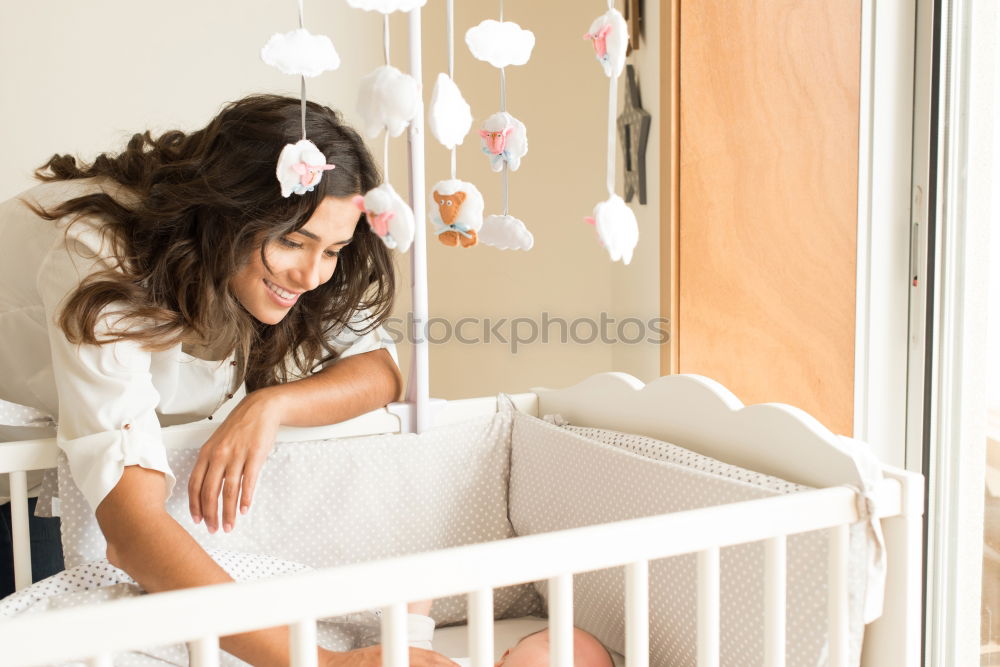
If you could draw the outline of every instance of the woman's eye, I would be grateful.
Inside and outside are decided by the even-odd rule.
[[[294,248],[301,248],[303,244],[295,242],[291,240],[286,237],[280,237],[279,242],[283,245],[287,247]]]
[[[326,256],[331,258],[335,258],[339,256],[339,251],[327,250],[325,252]]]

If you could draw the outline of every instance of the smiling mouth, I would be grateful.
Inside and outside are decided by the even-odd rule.
[[[291,292],[280,287],[266,279],[262,279],[264,283],[273,296],[275,296],[277,301],[283,305],[290,306],[296,302],[301,293]]]

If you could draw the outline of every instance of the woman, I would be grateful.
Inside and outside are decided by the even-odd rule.
[[[0,357],[0,398],[58,414],[58,443],[107,540],[109,558],[151,592],[224,582],[230,579],[163,508],[174,483],[161,440],[160,426],[209,417],[244,384],[247,392],[203,446],[188,484],[191,517],[212,532],[233,530],[238,516],[251,508],[255,485],[280,425],[309,426],[334,423],[385,405],[400,394],[400,378],[391,347],[378,326],[390,310],[394,285],[391,256],[361,217],[351,198],[377,185],[378,173],[360,138],[330,108],[308,104],[306,135],[334,167],[301,194],[283,195],[275,172],[281,148],[302,138],[299,100],[275,96],[254,96],[230,104],[200,132],[135,135],[120,155],[103,154],[87,167],[68,156],[55,156],[36,173],[45,183],[0,206],[0,327],[6,343]],[[255,665],[288,663],[288,631],[282,627],[224,638],[222,648]],[[378,647],[344,654],[319,653],[324,664],[376,664]],[[413,650],[412,664],[449,663],[435,653]]]

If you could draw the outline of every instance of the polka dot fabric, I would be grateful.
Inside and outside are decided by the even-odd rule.
[[[798,491],[805,488],[727,465],[660,441],[596,429],[563,428],[519,413],[514,421],[511,470],[510,517],[517,534],[524,535],[724,504]],[[812,667],[824,663],[826,651],[827,541],[823,531],[792,536],[788,542],[787,665]],[[758,543],[721,549],[721,664],[737,666],[763,664],[763,545]],[[696,555],[690,554],[650,563],[650,665],[695,666],[697,627]],[[621,567],[574,576],[574,624],[590,632],[615,651],[624,652],[624,577]],[[546,596],[544,582],[537,587]],[[858,650],[852,664],[858,664]]]
[[[46,413],[35,408],[14,403],[0,399],[0,426],[46,427],[53,425],[53,420],[51,416]]]
[[[664,461],[750,486],[783,494],[804,490],[808,488],[785,480],[725,463],[670,443],[643,436],[602,429],[567,425],[566,430],[586,438],[619,448],[650,459]]]
[[[195,526],[189,517],[186,482],[197,456],[197,449],[168,451],[169,464],[179,480],[167,504],[168,512],[206,548],[267,555],[320,568],[513,537],[514,533],[507,516],[510,438],[514,409],[507,397],[499,398],[499,411],[493,416],[476,419],[419,434],[400,434],[296,443],[277,443],[262,472],[250,512],[238,517],[234,531],[209,535],[203,524]],[[65,460],[60,458],[59,477],[64,553],[68,567],[103,558],[107,547],[92,512],[72,480]],[[498,618],[522,616],[540,610],[538,595],[529,584],[495,591],[495,611]],[[440,626],[466,620],[465,596],[436,600],[432,615]]]

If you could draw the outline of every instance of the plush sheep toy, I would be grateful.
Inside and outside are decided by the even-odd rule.
[[[280,153],[276,170],[276,175],[280,185],[282,197],[286,198],[293,194],[301,195],[313,190],[320,181],[324,171],[335,169],[334,165],[326,164],[326,158],[313,142],[304,139],[292,144],[287,144]]]
[[[378,235],[388,248],[406,252],[412,243],[415,232],[414,216],[410,208],[395,191],[389,183],[383,183],[362,196],[355,196],[353,200],[356,206],[365,213],[368,222],[373,232]]]
[[[611,9],[593,21],[588,32],[582,38],[592,40],[596,57],[608,77],[617,77],[621,75],[625,64],[628,44],[628,29],[624,18],[620,12],[615,9]]]
[[[505,112],[497,112],[486,119],[480,131],[483,152],[490,157],[491,167],[494,172],[501,172],[505,162],[512,172],[519,168],[521,159],[527,152],[528,146],[526,135],[526,128],[524,123]]]
[[[586,222],[594,225],[600,240],[607,250],[612,261],[621,260],[625,265],[629,264],[638,241],[638,225],[634,213],[621,197],[615,194],[607,200],[596,205],[593,217],[585,218]]]
[[[435,206],[431,208],[429,217],[436,230],[438,238],[444,245],[455,247],[470,247],[477,244],[479,231],[483,225],[484,198],[474,184],[455,179],[439,181],[434,187],[432,196]]]

